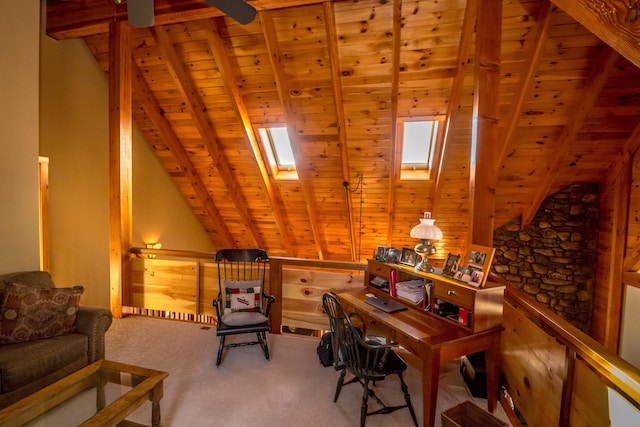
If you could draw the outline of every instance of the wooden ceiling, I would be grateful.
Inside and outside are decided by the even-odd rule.
[[[438,242],[440,258],[448,252],[464,253],[469,242],[470,212],[470,161],[474,96],[475,6],[465,0],[416,1],[400,0],[321,1],[311,0],[248,0],[259,10],[255,22],[242,26],[200,0],[155,0],[156,26],[131,29],[131,50],[133,57],[133,117],[217,247],[263,247],[272,255],[339,260],[364,260],[372,255],[377,245],[412,248],[417,242],[408,235],[424,211],[433,211],[445,238]],[[545,197],[572,183],[605,183],[637,146],[640,118],[640,59],[635,21],[639,11],[610,0],[591,10],[590,2],[534,0],[503,0],[502,9],[500,89],[491,99],[499,104],[499,140],[492,146],[499,165],[495,183],[495,228],[521,215],[523,224],[528,224]],[[105,72],[109,70],[109,24],[126,19],[126,2],[117,6],[113,0],[48,1],[47,34],[57,39],[82,37]],[[445,119],[431,180],[400,180],[395,129],[399,119],[416,117]],[[299,180],[274,179],[260,152],[256,126],[287,125],[291,133]]]

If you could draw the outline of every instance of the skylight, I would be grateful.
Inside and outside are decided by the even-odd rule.
[[[416,120],[400,119],[398,128],[399,132],[398,139],[402,145],[401,151],[400,174],[400,179],[428,179],[432,169],[438,132],[439,120]]]
[[[298,179],[295,162],[291,145],[286,127],[278,126],[272,127],[264,127],[258,128],[258,131],[266,157],[271,168],[272,175],[278,179]]]

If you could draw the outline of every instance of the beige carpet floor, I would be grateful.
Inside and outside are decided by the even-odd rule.
[[[333,369],[320,365],[316,352],[318,339],[290,334],[269,335],[271,361],[265,361],[259,346],[238,347],[227,350],[219,367],[214,366],[218,343],[214,328],[192,323],[132,316],[116,319],[106,336],[106,359],[169,372],[164,384],[164,395],[161,401],[162,427],[198,426],[247,427],[302,426],[306,427],[359,426],[361,387],[355,383],[344,388],[337,403],[332,402],[338,375]],[[473,399],[481,407],[486,408],[486,400],[473,398],[466,388],[458,371],[458,361],[442,364],[438,401],[436,427],[441,425],[440,412],[460,402]],[[410,353],[399,351],[409,366],[406,377],[420,426],[423,422],[422,411],[421,376],[418,361]],[[404,409],[390,414],[373,416],[367,419],[367,426],[412,426],[408,410]],[[376,392],[389,404],[402,404],[403,400],[397,377],[389,377],[384,381],[376,383]],[[150,420],[150,406],[148,402],[127,419],[148,425]],[[497,416],[506,421],[501,407]],[[370,400],[370,410],[377,404]]]

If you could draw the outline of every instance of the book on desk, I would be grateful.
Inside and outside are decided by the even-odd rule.
[[[389,289],[389,282],[383,278],[379,276],[375,276],[377,277],[372,278],[369,284],[374,287],[383,290],[388,291]]]
[[[415,304],[419,304],[424,298],[424,284],[423,280],[411,280],[409,281],[398,282],[396,285],[396,292],[398,297],[409,301]]]

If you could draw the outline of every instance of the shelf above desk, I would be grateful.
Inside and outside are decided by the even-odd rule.
[[[417,271],[410,267],[399,264],[385,263],[370,259],[368,263],[368,267],[365,277],[365,285],[379,291],[381,287],[375,286],[375,282],[386,282],[391,289],[393,286],[392,271],[395,271],[396,283],[413,280],[422,280],[425,286],[425,294],[423,300],[414,304],[406,299],[394,298],[401,302],[440,317],[450,323],[457,326],[473,332],[478,332],[500,326],[502,322],[502,316],[504,292],[504,286],[489,286],[481,288],[469,285],[463,282],[436,274]],[[382,289],[388,294],[388,290]]]

